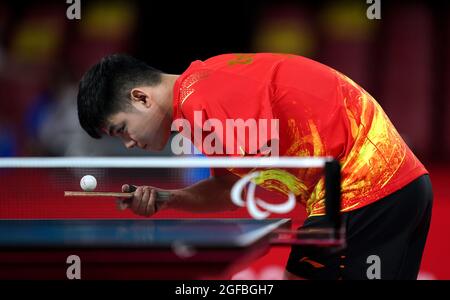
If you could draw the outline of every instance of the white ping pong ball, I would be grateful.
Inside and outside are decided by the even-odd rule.
[[[91,175],[85,175],[87,176],[83,176],[80,182],[80,184],[81,188],[85,191],[94,191],[97,185],[97,181],[95,177]]]

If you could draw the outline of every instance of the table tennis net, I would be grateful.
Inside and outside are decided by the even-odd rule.
[[[228,166],[237,167],[241,166],[248,169],[269,168],[320,167],[324,168],[324,177],[326,173],[325,164],[331,160],[326,158],[250,159],[238,159],[172,158],[153,158],[87,158],[66,158],[0,159],[0,218],[111,218],[133,217],[132,214],[123,214],[117,211],[114,199],[85,197],[64,197],[64,191],[81,191],[80,180],[85,175],[93,175],[97,180],[96,192],[120,192],[122,184],[149,185],[164,189],[175,189],[182,188],[209,177],[211,169],[224,169]],[[249,217],[244,213],[236,213],[229,216],[236,217]],[[278,194],[271,194],[272,198],[276,203]],[[288,217],[279,215],[273,217]],[[223,213],[220,217],[227,217]]]

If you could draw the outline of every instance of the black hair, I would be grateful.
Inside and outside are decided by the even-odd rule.
[[[151,67],[145,63],[128,55],[118,54],[114,54],[103,58],[86,72],[80,81],[77,99],[78,113],[79,122],[83,129],[92,137],[98,139],[102,137],[101,128],[105,126],[108,118],[115,113],[131,108],[130,93],[133,88],[139,85],[156,86],[161,82],[161,76],[162,72]]]

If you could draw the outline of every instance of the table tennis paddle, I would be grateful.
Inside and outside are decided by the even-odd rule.
[[[106,197],[123,198],[117,200],[117,205],[119,210],[124,210],[129,207],[130,202],[130,198],[132,198],[136,189],[136,186],[130,185],[130,192],[92,192],[70,191],[65,191],[63,196],[70,197]],[[167,201],[170,195],[170,192],[164,191],[157,191],[157,197],[156,201],[161,202]]]
[[[107,197],[128,198],[132,198],[134,194],[134,192],[91,192],[69,191],[65,191],[63,196],[70,197]],[[160,200],[167,199],[169,196],[169,192],[159,191],[157,191],[157,196],[158,200]]]

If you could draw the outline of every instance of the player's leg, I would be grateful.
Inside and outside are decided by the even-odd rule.
[[[432,209],[432,203],[433,195],[431,187],[431,183],[427,174],[427,176],[420,182],[423,186],[422,189],[426,191],[425,195],[428,198],[426,202],[428,204],[423,211],[423,215],[419,216],[417,225],[415,229],[412,233],[410,239],[409,246],[399,273],[398,278],[401,279],[409,279],[413,280],[417,278],[423,253],[425,246],[428,233],[431,221]]]
[[[381,279],[393,279],[416,278],[429,225],[431,211],[432,193],[428,175],[424,175],[398,191],[372,204],[359,209],[342,214],[342,222],[346,228],[347,234],[347,249],[335,251],[325,248],[298,246],[293,246],[286,268],[287,274],[309,279],[368,279],[368,270],[371,265],[371,257],[378,257],[380,261]],[[306,220],[303,228],[320,228],[326,224],[324,217],[311,217]]]
[[[341,265],[344,254],[344,249],[338,249],[340,250],[324,247],[297,245],[292,246],[286,267],[285,278],[288,279],[314,279],[319,280],[323,279],[330,280],[342,278],[342,270]],[[321,228],[329,225],[328,220],[321,216],[314,216],[307,219],[301,227],[302,229],[313,228]],[[347,214],[343,214],[343,223],[346,223]]]
[[[374,267],[379,268],[381,279],[415,279],[417,276],[428,231],[430,221],[432,198],[431,185],[428,175],[423,175],[400,190],[372,204],[349,213],[347,226],[348,236],[346,253],[344,279],[365,279],[372,278],[369,273],[373,273]]]

